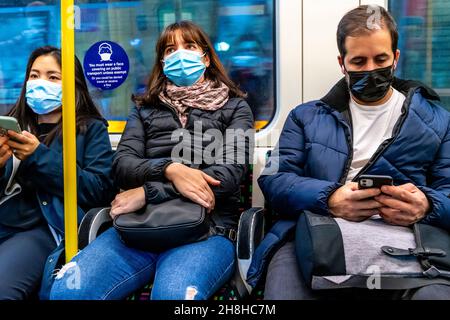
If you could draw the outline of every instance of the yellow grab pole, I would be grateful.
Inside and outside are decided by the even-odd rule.
[[[64,185],[64,205],[65,211],[64,215],[65,227],[65,244],[66,262],[70,261],[76,254],[78,250],[77,223],[77,183],[76,160],[76,124],[75,101],[75,45],[74,30],[75,26],[74,5],[73,0],[61,0],[61,37],[62,59],[62,70],[63,92],[62,98],[63,140]]]

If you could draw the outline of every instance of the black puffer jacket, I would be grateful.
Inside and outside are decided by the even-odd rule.
[[[240,192],[240,184],[253,151],[249,143],[249,135],[243,132],[253,128],[253,116],[250,108],[244,100],[239,98],[231,98],[221,109],[214,111],[205,111],[194,108],[190,109],[186,126],[183,130],[175,110],[166,105],[134,107],[129,116],[128,121],[117,150],[113,165],[113,169],[118,186],[123,189],[129,189],[144,186],[146,194],[147,203],[160,203],[180,196],[171,182],[164,178],[164,168],[173,161],[171,157],[173,148],[177,146],[175,150],[183,149],[175,154],[195,161],[206,150],[208,155],[214,143],[224,148],[220,152],[223,157],[216,155],[214,162],[202,160],[199,169],[221,182],[220,186],[212,187],[216,200],[215,209],[212,214],[212,220],[217,225],[229,228],[236,228],[238,220],[238,207]],[[225,131],[229,129],[233,130],[242,129],[236,132],[240,139],[244,139],[245,143],[227,143]],[[218,130],[223,133],[223,141],[215,141],[210,137],[213,132]],[[202,135],[194,134],[194,125]],[[223,159],[222,165],[218,159]],[[245,162],[239,161],[243,158]]]

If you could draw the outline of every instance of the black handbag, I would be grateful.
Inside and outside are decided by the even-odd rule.
[[[114,221],[114,227],[118,232],[123,242],[128,246],[147,251],[154,252],[161,252],[178,246],[203,240],[207,238],[212,232],[211,221],[204,207],[185,198],[178,198],[158,204],[150,204],[137,212],[118,216]]]

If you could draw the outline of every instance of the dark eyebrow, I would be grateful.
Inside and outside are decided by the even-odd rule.
[[[30,73],[33,72],[40,73],[40,71],[35,69],[31,69],[30,72]]]
[[[47,73],[48,75],[55,74],[60,75],[61,73],[57,71],[48,71]]]
[[[174,46],[176,44],[176,40],[175,42],[173,38],[172,39],[168,39],[167,43],[166,43],[165,47]]]
[[[380,54],[374,57],[377,58],[385,58],[390,56],[386,53],[381,53],[383,54]],[[367,59],[367,57],[365,56],[356,56],[350,59],[351,61],[359,59]]]
[[[356,56],[352,58],[351,57],[350,61],[359,60],[357,59],[362,59],[363,60],[368,58],[364,56]]]
[[[386,53],[383,53],[378,55],[377,54],[376,58],[385,58],[390,56]]]

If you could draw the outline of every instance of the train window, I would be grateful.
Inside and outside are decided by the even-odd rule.
[[[400,37],[399,42],[399,48],[401,51],[400,63],[397,70],[397,75],[403,78],[419,80],[434,88],[441,96],[443,106],[450,110],[450,70],[448,66],[450,65],[450,45],[449,41],[450,35],[450,7],[447,0],[396,0],[394,1],[389,1],[389,9],[398,23]]]
[[[130,97],[132,93],[143,92],[155,57],[154,49],[159,33],[170,23],[183,19],[191,20],[200,25],[209,35],[218,53],[230,76],[248,95],[248,101],[255,115],[256,127],[260,129],[267,125],[275,114],[274,45],[274,0],[143,0],[139,1],[123,0],[81,0],[75,2],[79,9],[80,22],[76,30],[76,52],[81,61],[91,45],[99,41],[107,40],[116,42],[126,50],[130,63],[130,73],[127,79],[119,88],[109,91],[90,87],[91,93],[105,116],[110,122],[110,132],[120,133],[123,129],[128,112],[132,104]],[[22,84],[27,58],[32,49],[45,44],[60,46],[59,19],[59,1],[51,0],[28,1],[22,0],[5,0],[0,5],[0,49],[2,53],[0,61],[0,110],[3,114],[17,98]]]
[[[54,5],[60,2],[56,0],[42,1],[5,0],[0,3],[0,85],[0,113],[5,114],[12,106],[20,95],[20,91],[24,80],[26,65],[29,54],[36,48],[46,44],[59,45],[60,41],[59,20],[59,8]]]

